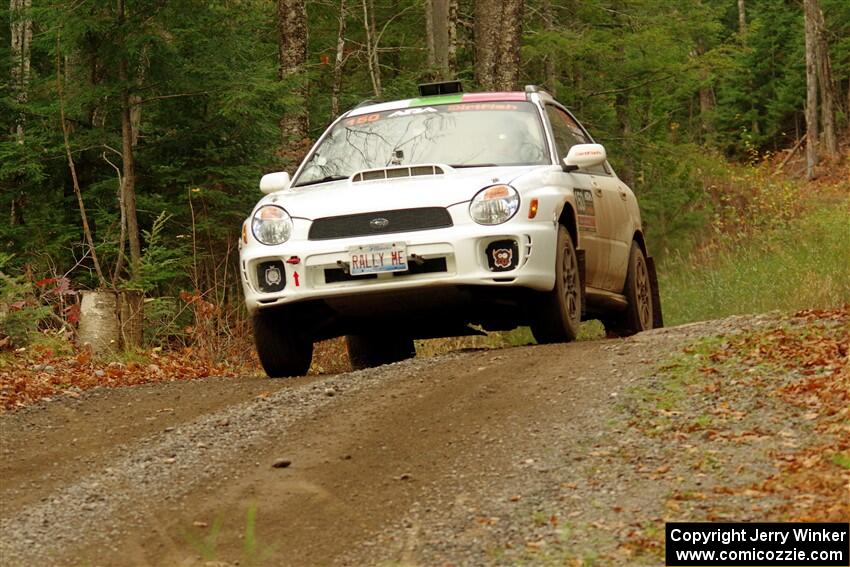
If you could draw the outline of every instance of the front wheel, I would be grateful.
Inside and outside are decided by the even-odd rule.
[[[564,342],[570,342],[576,338],[580,325],[583,289],[577,254],[572,239],[564,226],[559,226],[557,240],[555,271],[555,285],[553,289],[540,295],[533,310],[531,326],[532,333],[537,342],[542,344]]]
[[[415,345],[412,339],[404,337],[399,337],[388,334],[367,334],[365,335],[346,335],[346,341],[351,365],[354,370],[358,370],[401,361],[415,356]]]
[[[256,350],[262,366],[268,376],[274,378],[305,375],[309,369],[311,362],[313,350],[313,342],[298,331],[297,321],[293,319],[287,319],[285,310],[258,310],[253,317],[253,327]]]

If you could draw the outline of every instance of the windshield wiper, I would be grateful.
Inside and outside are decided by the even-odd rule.
[[[340,175],[331,175],[320,179],[301,183],[293,186],[294,187],[300,187],[318,184],[328,182],[340,180],[348,178],[350,176]]]
[[[496,167],[498,164],[490,163],[479,163],[477,164],[449,164],[450,167],[455,168],[466,168],[487,167]]]

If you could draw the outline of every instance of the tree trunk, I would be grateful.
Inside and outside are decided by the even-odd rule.
[[[76,338],[79,347],[91,349],[93,353],[98,354],[118,351],[120,344],[120,327],[118,317],[119,308],[116,292],[109,290],[81,291],[80,314],[80,320]]]
[[[806,160],[806,177],[810,180],[815,178],[815,167],[818,161],[817,146],[818,135],[817,106],[817,72],[815,51],[816,35],[815,21],[813,14],[813,0],[804,0],[805,36],[805,51],[807,96],[805,112],[807,125]]]
[[[438,78],[442,80],[450,78],[451,71],[450,66],[450,23],[450,0],[426,0],[426,7],[428,11],[426,23],[428,37],[429,59],[429,66],[436,71]]]
[[[450,78],[455,78],[457,70],[457,35],[458,13],[458,0],[448,0],[448,21],[447,25],[448,45],[448,67]]]
[[[435,40],[434,33],[434,20],[435,16],[434,11],[434,0],[425,0],[424,8],[425,8],[426,45],[427,49],[427,64],[429,69],[434,69],[436,66]]]
[[[496,64],[500,39],[499,27],[501,11],[501,2],[497,0],[475,0],[474,7],[475,80],[482,90],[494,90],[496,86]]]
[[[140,96],[132,94],[129,99],[130,105],[131,118],[132,146],[135,148],[138,144],[139,135],[141,128],[142,108]],[[146,44],[142,49],[140,60],[136,71],[135,82],[137,89],[143,89],[146,73],[145,64],[147,59],[148,47]]]
[[[545,87],[551,94],[556,95],[557,69],[557,58],[555,54],[548,51],[544,58],[544,67]],[[552,0],[543,0],[541,8],[544,21],[543,25],[544,29],[548,34],[555,34],[555,14]]]
[[[476,0],[474,29],[475,39],[475,63],[476,81],[483,90],[512,90],[519,87],[520,69],[520,49],[522,37],[524,4],[523,0]]]
[[[742,36],[746,34],[747,28],[745,9],[745,0],[737,0],[738,12],[739,30],[739,34]]]
[[[307,55],[307,25],[306,6],[304,0],[278,0],[278,4],[279,64],[279,80],[284,81],[293,80],[298,83],[293,90],[302,101],[306,96],[302,74]],[[307,138],[307,115],[303,105],[299,104],[286,112],[280,121],[282,144],[286,146],[293,142],[299,142]]]
[[[520,88],[520,52],[523,29],[523,22],[524,4],[523,0],[504,0],[502,3],[503,7],[502,20],[500,27],[504,36],[503,41],[499,42],[495,39],[499,45],[498,74],[498,82],[497,87],[501,90],[516,90]]]
[[[118,292],[118,318],[120,333],[120,345],[123,350],[129,350],[142,346],[144,323],[144,293],[140,290],[123,290]]]
[[[817,63],[817,69],[821,99],[821,122],[823,127],[824,147],[827,155],[835,157],[838,153],[838,145],[835,124],[835,104],[836,94],[833,80],[827,40],[824,16],[818,0],[811,0],[816,32],[815,52]]]
[[[10,0],[10,23],[12,62],[11,71],[11,89],[16,103],[21,106],[25,105],[28,99],[30,77],[32,30],[32,20],[29,13],[31,6],[31,0]],[[24,137],[25,115],[21,110],[16,117],[14,131],[18,143],[23,143]]]
[[[714,97],[710,82],[711,80],[708,67],[702,63],[702,58],[705,53],[705,47],[702,41],[698,39],[694,53],[698,61],[698,75],[700,82],[700,86],[698,91],[700,112],[700,123],[703,133],[710,132],[712,128],[711,124],[710,115],[714,108]]]
[[[90,348],[93,353],[99,354],[131,349],[141,345],[143,336],[143,292],[135,290],[123,291],[108,290],[82,291],[80,306],[80,321],[77,333],[77,344],[82,348]]]
[[[380,66],[377,49],[377,41],[375,25],[374,6],[372,0],[362,0],[364,20],[364,26],[366,34],[367,60],[375,97],[380,98],[382,92]]]
[[[136,279],[139,275],[141,256],[141,240],[136,207],[135,174],[135,164],[133,143],[132,112],[131,96],[128,87],[126,86],[122,89],[121,98],[122,152],[122,169],[123,181],[122,186],[123,200],[130,256],[130,268],[131,278]],[[127,61],[121,61],[119,77],[126,85],[127,75]]]
[[[344,55],[346,23],[346,7],[345,0],[340,0],[338,32],[333,74],[331,105],[331,112],[332,118],[336,118],[340,112],[339,98],[342,82],[342,73],[345,60]]]
[[[122,189],[130,256],[130,271],[132,279],[138,279],[141,259],[141,239],[137,216],[135,182],[135,165],[133,143],[132,112],[132,105],[128,71],[129,63],[125,52],[119,62],[119,79],[121,86],[122,159],[123,179]],[[126,17],[124,0],[119,0],[118,9],[118,15],[119,23],[124,23]]]

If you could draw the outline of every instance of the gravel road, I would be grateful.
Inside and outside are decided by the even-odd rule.
[[[637,466],[660,471],[669,460],[662,440],[639,440],[632,431],[627,399],[637,387],[650,387],[659,364],[694,338],[775,323],[775,315],[723,320],[649,332],[627,339],[456,353],[328,377],[270,380],[257,377],[203,380],[91,391],[77,398],[63,398],[0,416],[0,563],[5,566],[56,565],[355,565],[372,564],[473,565],[589,561],[606,550],[617,550],[645,522],[661,522],[664,511],[660,504],[672,485],[711,483],[711,478],[670,479],[634,474]],[[742,479],[760,472],[757,464],[739,472]]]

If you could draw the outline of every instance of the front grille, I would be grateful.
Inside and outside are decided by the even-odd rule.
[[[415,231],[449,227],[453,225],[450,215],[446,209],[441,207],[422,208],[381,211],[316,219],[311,226],[308,236],[309,240],[320,240]]]

